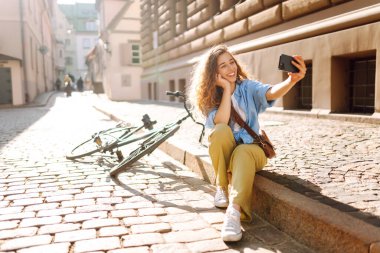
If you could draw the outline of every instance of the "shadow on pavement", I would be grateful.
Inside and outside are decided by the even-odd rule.
[[[56,93],[51,95],[47,101],[44,101],[44,104],[38,104],[32,103],[24,106],[16,107],[12,107],[0,108],[0,122],[2,122],[0,125],[0,131],[5,138],[0,140],[0,152],[4,145],[10,142],[43,117],[49,112],[50,108],[54,106],[57,97],[64,97],[64,93]]]

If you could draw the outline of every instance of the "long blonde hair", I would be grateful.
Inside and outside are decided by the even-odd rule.
[[[223,45],[218,45],[211,48],[208,52],[203,55],[198,63],[195,67],[193,73],[191,81],[191,96],[192,102],[201,113],[203,116],[207,116],[210,110],[220,105],[223,92],[222,88],[216,86],[217,62],[218,57],[224,53],[228,53],[231,55],[237,66],[237,80],[239,81],[248,78],[246,73],[239,64],[236,60],[232,53],[229,52],[227,46]]]

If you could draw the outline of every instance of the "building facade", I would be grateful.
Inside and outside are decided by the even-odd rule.
[[[214,45],[223,43],[229,46],[232,51],[254,78],[266,83],[275,84],[285,79],[287,74],[277,69],[280,54],[302,55],[306,62],[308,69],[306,77],[284,97],[278,100],[272,110],[277,111],[290,111],[321,115],[334,114],[359,114],[374,118],[380,118],[380,2],[376,0],[247,0],[243,1],[235,0],[161,0],[155,1],[141,0],[142,20],[142,49],[143,59],[142,90],[143,98],[167,100],[164,90],[185,90],[190,82],[192,68],[197,62],[200,55]]]
[[[91,57],[92,61],[92,67],[93,79],[100,78],[104,88],[104,91],[109,98],[113,100],[136,100],[141,99],[141,80],[142,68],[141,64],[140,35],[141,26],[140,9],[140,2],[137,0],[99,0],[96,2],[100,23],[100,40]]]
[[[72,30],[73,30],[72,25],[68,23],[68,21],[65,16],[58,7],[56,4],[54,10],[53,28],[55,32],[55,76],[60,79],[63,84],[63,79],[66,72],[66,58],[74,56],[74,51],[72,48],[70,51],[70,45],[71,45],[70,41],[73,41],[73,37]],[[71,71],[72,69],[68,70]]]
[[[65,43],[66,45],[65,50],[65,72],[74,76],[77,81],[80,77],[84,78],[87,74],[86,56],[96,44],[98,39],[98,19],[95,4],[85,3],[76,3],[74,4],[60,4],[59,7],[67,19],[72,28],[68,30],[68,37]]]
[[[51,0],[26,0],[12,1],[0,0],[0,63],[0,104],[13,105],[21,105],[33,101],[35,97],[39,94],[53,89],[53,84],[55,77],[55,61],[54,57],[55,47],[55,37],[52,25],[52,20],[54,11],[55,1]]]

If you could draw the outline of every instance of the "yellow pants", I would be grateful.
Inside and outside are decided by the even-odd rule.
[[[267,164],[267,159],[262,149],[257,144],[241,144],[237,146],[231,128],[226,124],[217,124],[210,134],[209,139],[209,152],[215,172],[216,178],[216,185],[228,189],[228,184],[231,184],[229,195],[229,199],[230,203],[239,205],[241,209],[241,221],[251,221],[252,217],[252,195],[254,178],[257,171],[261,170]],[[228,175],[230,172],[232,175],[230,182]]]

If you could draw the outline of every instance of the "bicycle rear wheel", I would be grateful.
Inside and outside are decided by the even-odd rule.
[[[149,154],[153,152],[156,148],[175,133],[180,127],[179,125],[175,125],[173,126],[168,128],[164,128],[164,129],[153,136],[150,137],[139,146],[138,148],[131,152],[129,156],[127,157],[120,163],[111,169],[110,174],[112,176],[114,176],[119,173],[123,170],[130,166],[144,156]]]
[[[98,145],[95,140],[96,136],[100,138],[102,143],[106,144],[108,146],[112,145],[115,142],[119,141],[119,137],[123,135],[124,133],[129,132],[133,129],[135,128],[132,127],[124,127],[120,128],[113,128],[102,131],[85,141],[80,144],[72,149],[66,156],[67,159],[72,160],[84,157],[98,152],[102,152],[103,151],[102,146],[105,146],[102,144],[103,145]]]

